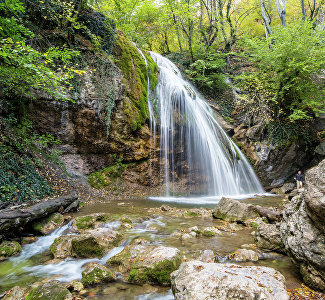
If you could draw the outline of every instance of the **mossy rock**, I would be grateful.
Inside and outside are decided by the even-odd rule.
[[[72,242],[73,236],[61,236],[57,238],[56,238],[50,247],[50,250],[55,258],[59,258],[61,259],[69,257],[72,255]]]
[[[97,240],[94,237],[90,236],[88,237],[84,237],[76,238],[71,241],[72,249],[73,254],[78,257],[88,258],[97,257],[102,257],[104,254],[105,250],[104,246],[98,244]]]
[[[136,47],[126,39],[126,37],[120,32],[117,36],[114,52],[117,64],[122,71],[124,78],[124,83],[126,87],[126,94],[128,101],[124,100],[124,113],[127,117],[125,121],[129,123],[132,130],[138,130],[147,120],[149,116],[147,95],[148,87],[148,78],[153,90],[156,85],[158,80],[157,70],[158,72],[158,67],[149,55],[146,55],[148,63],[148,69],[143,58]]]
[[[96,220],[95,216],[84,216],[76,218],[76,225],[77,229],[81,230],[93,228]]]
[[[104,282],[108,282],[116,280],[116,278],[114,274],[106,267],[97,263],[91,263],[86,266],[86,268],[82,273],[82,278],[81,282],[85,287],[93,285]]]
[[[170,285],[170,274],[178,268],[181,263],[181,258],[180,251],[175,248],[160,246],[159,247],[150,245],[128,245],[122,252],[108,260],[106,264],[111,268],[122,273],[125,279],[127,279],[130,283],[141,284],[148,283],[153,284],[166,285]]]
[[[22,249],[21,245],[18,242],[14,241],[3,241],[0,245],[0,261],[3,260],[4,260],[12,256],[19,255],[17,254],[21,253]]]
[[[132,220],[126,217],[122,217],[124,218],[121,218],[121,222],[124,223],[132,224],[133,223]]]
[[[137,267],[131,269],[128,279],[129,282],[139,284],[149,283],[162,285],[163,286],[168,286],[171,282],[170,278],[170,274],[176,270],[177,270],[181,263],[181,259],[179,258],[173,260],[164,260],[155,264],[152,268],[148,267],[141,267],[137,268]]]
[[[59,213],[55,213],[33,224],[33,228],[35,231],[40,233],[44,235],[47,235],[57,228],[61,226],[64,222],[64,217]]]
[[[202,234],[204,235],[202,236],[209,237],[215,236],[215,232],[210,231],[208,230],[204,230]]]
[[[56,281],[48,283],[46,283],[33,289],[29,292],[25,298],[25,300],[63,300],[72,299],[72,296],[68,289],[63,286],[60,282]]]
[[[189,211],[185,213],[185,216],[191,217],[195,217],[200,216],[200,213],[195,212],[191,211]]]

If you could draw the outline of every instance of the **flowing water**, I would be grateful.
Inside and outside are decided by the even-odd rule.
[[[103,227],[123,232],[124,240],[120,246],[114,248],[101,258],[95,258],[83,259],[71,258],[60,260],[54,260],[48,248],[59,235],[70,235],[75,234],[70,223],[61,227],[47,236],[41,237],[35,242],[24,246],[22,252],[19,256],[0,263],[0,292],[6,290],[15,285],[25,286],[44,279],[53,279],[65,282],[81,279],[81,274],[87,263],[92,262],[103,264],[111,257],[119,253],[133,238],[143,238],[149,240],[154,244],[176,247],[182,251],[186,257],[192,258],[200,251],[208,249],[213,250],[221,260],[244,244],[254,243],[254,237],[250,234],[252,230],[241,225],[238,231],[226,230],[220,234],[213,237],[199,237],[183,242],[174,232],[184,231],[194,226],[198,226],[199,228],[224,226],[222,221],[211,218],[211,211],[204,215],[193,217],[178,212],[188,211],[179,204],[172,205],[176,210],[170,213],[162,213],[159,203],[146,199],[128,201],[114,201],[107,203],[88,205],[72,216],[75,217],[98,213],[107,213],[111,216],[110,221],[101,225]],[[168,300],[175,299],[168,288],[154,287],[149,285],[142,287],[119,281],[90,288],[85,296],[88,300],[88,295],[94,295],[91,299],[161,299]],[[299,285],[299,280],[296,269],[286,256],[272,255],[252,264],[270,266],[282,272],[287,278],[289,287]],[[132,222],[132,227],[127,229],[123,228],[121,220],[128,217]],[[266,207],[275,202],[274,197],[262,198]],[[253,199],[249,201],[259,201],[259,199]]]
[[[162,175],[165,181],[167,197],[176,193],[176,186],[178,182],[185,182],[185,190],[200,196],[213,196],[208,202],[223,196],[228,196],[263,193],[264,191],[250,164],[237,146],[227,135],[218,123],[211,109],[206,101],[189,82],[183,78],[179,69],[168,59],[156,53],[151,52],[152,57],[159,67],[158,85],[155,92],[157,97],[148,97],[151,125],[154,141],[158,131],[160,139],[160,160],[163,164]]]
[[[192,85],[183,79],[179,70],[172,62],[158,54],[150,53],[159,68],[159,81],[155,92],[157,97],[152,96],[148,87],[150,126],[153,138],[153,148],[156,148],[156,139],[160,141],[160,160],[163,165],[162,171],[166,186],[166,198],[157,197],[154,199],[174,202],[173,206],[184,206],[184,201],[191,205],[210,204],[217,202],[221,196],[234,196],[240,198],[264,192],[262,187],[252,168],[236,145],[226,134],[217,122],[208,104]],[[174,235],[175,231],[188,229],[193,226],[217,226],[219,221],[206,216],[189,218],[184,215],[154,215],[148,208],[155,209],[161,204],[145,199],[128,202],[113,202],[84,207],[76,216],[85,215],[92,213],[109,213],[118,217],[102,226],[114,230],[121,230],[121,216],[131,217],[133,221],[132,228],[123,231],[124,242],[107,253],[102,258],[53,260],[49,248],[56,238],[64,234],[73,234],[70,223],[56,230],[47,236],[39,238],[36,242],[24,246],[22,252],[19,256],[0,263],[0,292],[6,290],[15,285],[26,286],[47,277],[65,282],[81,279],[81,273],[87,263],[92,262],[103,264],[110,258],[122,251],[133,238],[147,238],[157,245],[175,246],[190,256],[202,250],[211,249],[221,257],[225,257],[245,243],[252,243],[253,239],[249,229],[245,228],[237,232],[229,231],[213,237],[202,237],[186,242],[182,241]],[[106,285],[100,285],[89,290],[89,297],[96,299],[158,299],[170,300],[174,298],[169,288],[131,285],[120,281]],[[293,284],[299,283],[293,265],[283,257],[272,257],[257,264],[264,265],[274,264],[274,267],[287,274]],[[186,189],[200,197],[175,197],[176,185],[180,182],[185,182]],[[256,198],[248,200],[254,202]]]

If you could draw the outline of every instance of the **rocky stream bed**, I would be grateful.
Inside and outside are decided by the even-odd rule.
[[[325,299],[324,294],[312,290],[302,284],[303,280],[315,289],[323,290],[322,247],[324,242],[322,223],[321,207],[323,194],[323,173],[324,167],[321,163],[317,168],[312,169],[306,179],[306,190],[297,191],[287,186],[282,187],[283,195],[255,197],[239,201],[223,197],[217,205],[200,206],[172,203],[165,204],[145,198],[139,199],[115,200],[84,205],[76,212],[61,214],[68,209],[64,207],[40,220],[24,219],[33,208],[19,209],[20,217],[16,220],[27,225],[35,234],[24,233],[18,238],[9,238],[10,232],[5,233],[0,246],[0,298],[7,299],[165,299]],[[53,200],[56,206],[59,200],[67,207],[76,202],[75,195],[69,201],[64,197]],[[2,211],[2,226],[11,215]],[[38,211],[51,204],[35,204]],[[313,209],[317,214],[312,214],[313,220],[308,216]]]

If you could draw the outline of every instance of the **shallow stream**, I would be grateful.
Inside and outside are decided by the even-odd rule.
[[[120,252],[133,238],[144,238],[150,240],[155,244],[176,247],[184,253],[184,260],[197,257],[200,250],[213,250],[217,255],[220,261],[226,261],[228,255],[238,249],[241,245],[254,243],[254,237],[251,233],[252,229],[240,225],[226,226],[224,221],[216,220],[211,217],[211,210],[187,204],[167,202],[170,207],[175,207],[167,212],[159,208],[166,203],[145,199],[139,199],[130,201],[112,201],[108,203],[99,203],[82,207],[79,212],[72,215],[72,218],[97,213],[107,213],[111,215],[113,220],[102,226],[113,228],[115,230],[120,230],[121,222],[119,221],[122,217],[132,219],[133,227],[126,230],[124,234],[124,240],[120,246],[113,249],[102,258],[98,259],[76,259],[54,260],[49,249],[55,238],[63,234],[69,234],[71,222],[56,230],[48,236],[40,237],[36,242],[24,246],[23,251],[19,256],[0,263],[0,293],[16,285],[23,286],[47,279],[57,279],[63,282],[68,282],[76,279],[80,280],[83,267],[87,262],[94,261],[103,264],[111,257]],[[169,288],[164,288],[147,285],[139,286],[117,281],[118,282],[101,285],[88,289],[82,297],[94,299],[161,299],[168,300],[174,298]],[[288,257],[273,253],[267,253],[260,261],[239,263],[245,265],[256,265],[272,267],[282,273],[286,278],[288,288],[297,288],[301,283],[297,270]],[[225,228],[221,233],[211,237],[201,236],[187,240],[181,240],[174,232],[184,232],[193,225],[199,228],[210,227]],[[269,206],[282,206],[282,197],[258,197],[244,200],[245,202]],[[193,212],[193,207],[202,213]]]

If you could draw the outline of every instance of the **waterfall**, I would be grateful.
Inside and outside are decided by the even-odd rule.
[[[156,53],[150,52],[151,56],[159,67],[158,84],[155,91],[157,100],[148,96],[151,129],[153,134],[159,136],[160,142],[160,162],[162,166],[161,174],[164,178],[166,189],[166,196],[174,194],[187,192],[187,197],[190,193],[204,196],[233,196],[237,195],[263,193],[264,191],[257,177],[249,163],[238,147],[227,135],[218,123],[211,109],[206,101],[189,82],[183,78],[179,69],[168,59]]]

